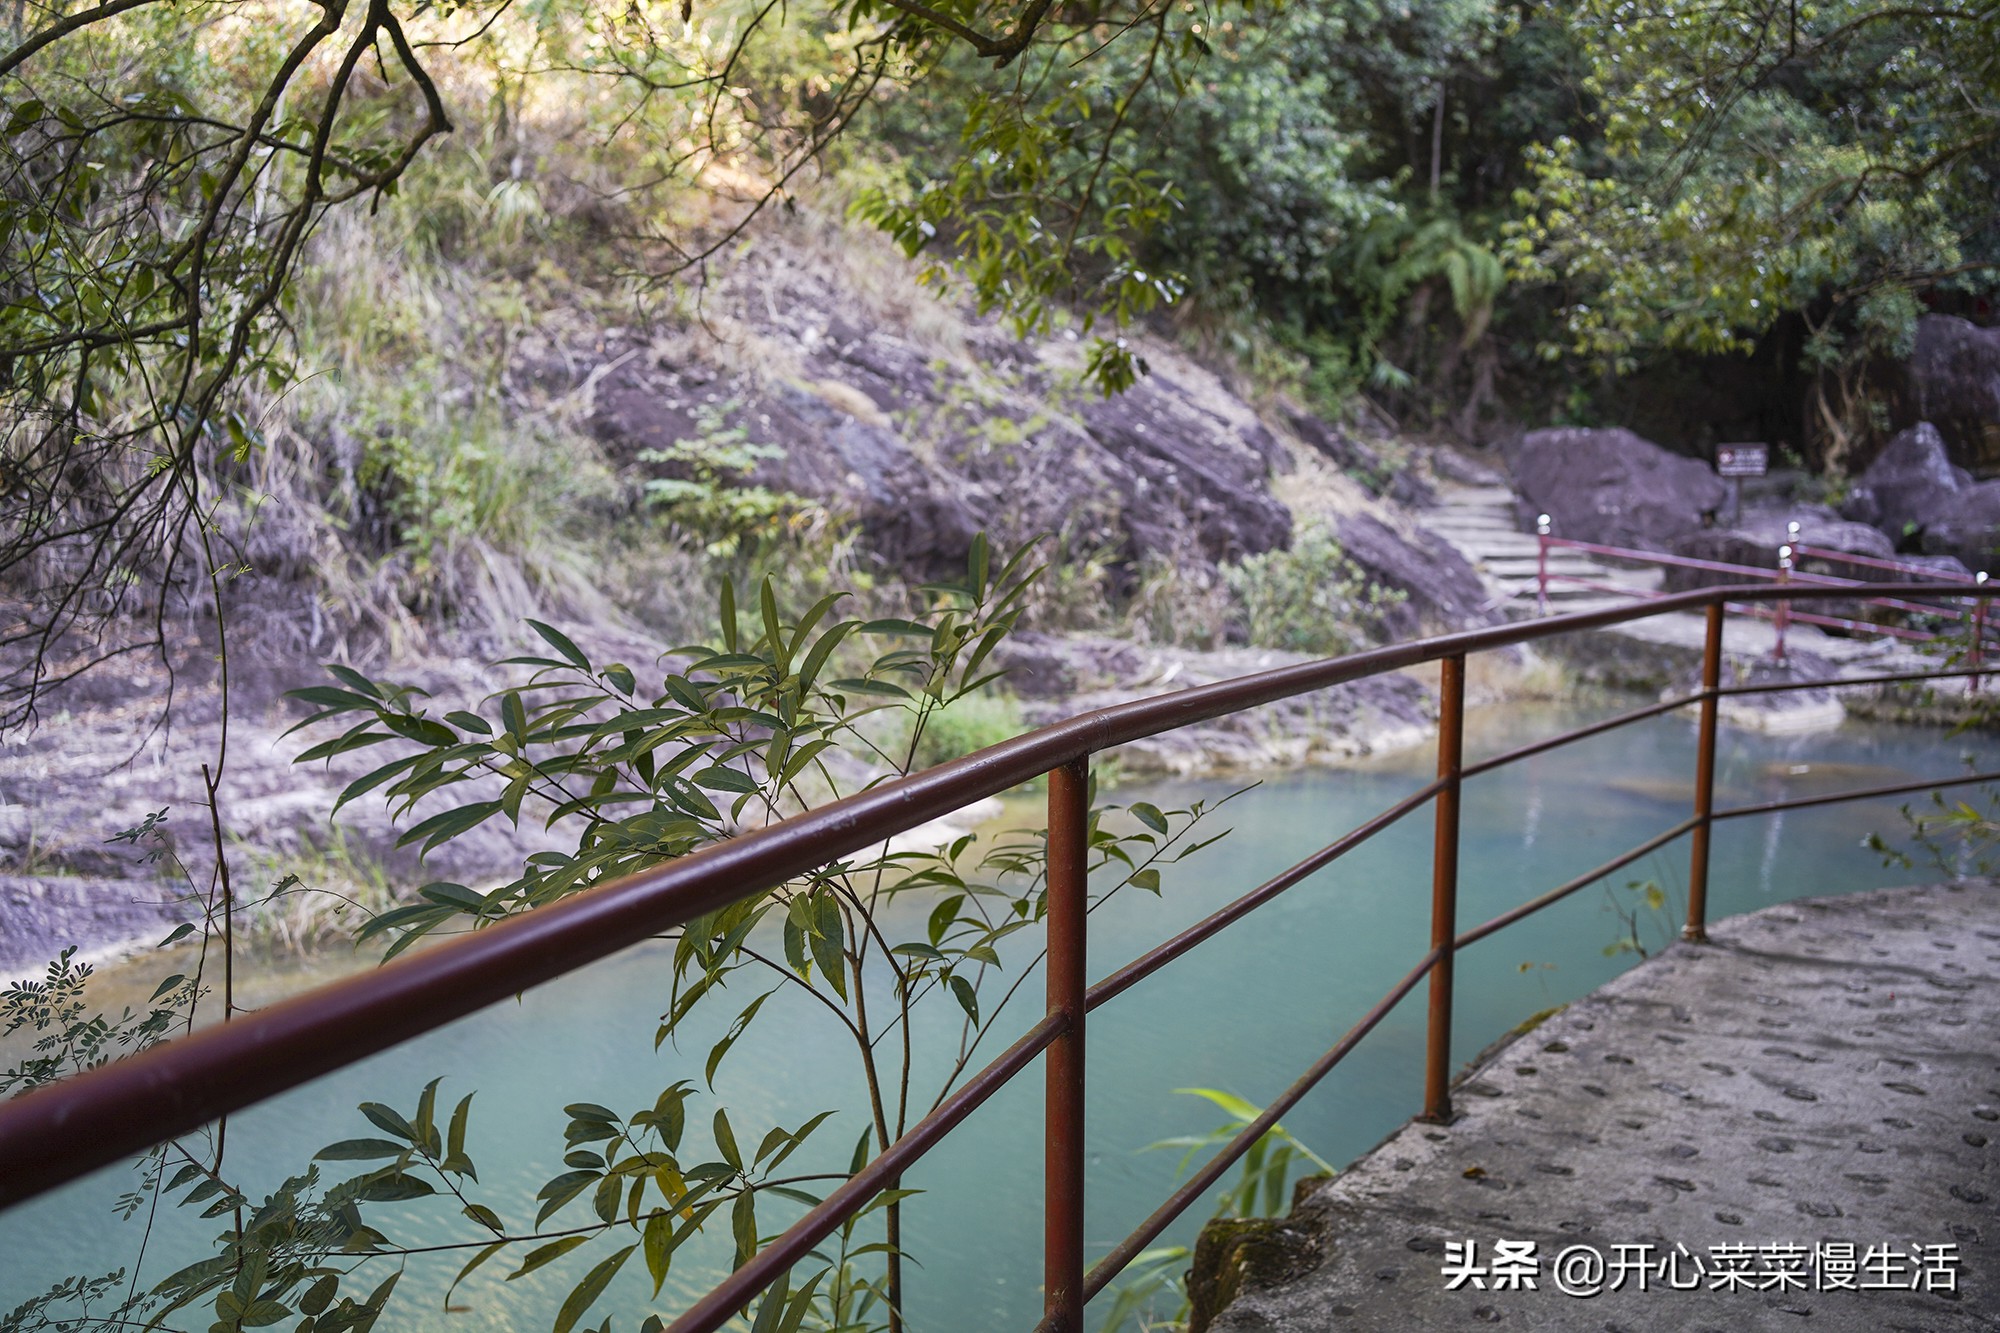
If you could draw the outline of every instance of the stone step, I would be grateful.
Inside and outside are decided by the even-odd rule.
[[[1481,523],[1462,521],[1443,522],[1434,520],[1420,524],[1425,528],[1442,533],[1487,536],[1517,537],[1540,545],[1535,534],[1522,532],[1510,523]]]
[[[1552,592],[1558,588],[1582,586],[1579,580],[1634,592],[1655,592],[1659,590],[1659,581],[1641,576],[1634,577],[1625,571],[1599,569],[1552,571],[1548,582]],[[1501,571],[1483,567],[1488,584],[1533,589],[1540,580],[1533,571]]]
[[[1495,510],[1447,510],[1433,512],[1424,516],[1424,521],[1440,526],[1465,525],[1500,526],[1519,531],[1520,527],[1510,512]]]
[[[1505,486],[1474,486],[1466,485],[1441,488],[1438,494],[1441,502],[1445,506],[1471,504],[1503,505],[1511,509],[1515,499],[1513,491]]]
[[[1495,537],[1482,539],[1459,540],[1452,543],[1474,560],[1497,558],[1535,558],[1539,552],[1532,539],[1509,539]]]
[[[1513,576],[1530,577],[1536,575],[1542,566],[1537,557],[1493,556],[1483,561],[1482,566],[1488,573],[1500,576]],[[1597,574],[1614,572],[1582,557],[1563,557],[1552,554],[1546,564],[1549,573]]]

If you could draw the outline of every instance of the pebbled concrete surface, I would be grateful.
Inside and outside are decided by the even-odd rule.
[[[1676,945],[1500,1049],[1458,1087],[1452,1126],[1411,1124],[1299,1204],[1238,1295],[1209,1326],[1218,1333],[1305,1333],[1424,1329],[1675,1330],[1919,1333],[2000,1328],[2000,943],[2000,885],[1968,882],[1787,903],[1716,924],[1710,946]],[[1773,1257],[1759,1246],[1847,1244],[1863,1262],[1870,1247],[1957,1246],[1958,1264],[1875,1262],[1856,1283],[1955,1280],[1957,1290],[1823,1290],[1809,1258],[1802,1278],[1721,1279],[1712,1246],[1752,1246],[1748,1267],[1768,1270]],[[1654,1262],[1683,1245],[1680,1291],[1628,1271],[1624,1289],[1581,1298],[1558,1291],[1552,1261],[1565,1248],[1587,1244],[1612,1261],[1618,1245],[1650,1245]],[[1494,1289],[1493,1242],[1536,1242],[1537,1289]],[[1475,1241],[1487,1288],[1446,1289],[1447,1244]]]

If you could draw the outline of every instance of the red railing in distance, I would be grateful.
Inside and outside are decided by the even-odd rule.
[[[653,936],[981,799],[1038,777],[1048,778],[1049,938],[1046,1014],[932,1112],[674,1321],[673,1333],[703,1333],[718,1328],[901,1175],[992,1094],[1046,1053],[1045,1330],[1082,1333],[1083,1305],[1201,1196],[1417,987],[1429,983],[1423,1117],[1450,1119],[1454,954],[1686,835],[1689,839],[1687,939],[1705,939],[1711,829],[1715,822],[1842,800],[2000,780],[2000,773],[1979,773],[1724,809],[1713,807],[1719,701],[1735,695],[1965,678],[1976,682],[1987,670],[1978,666],[1837,679],[1722,686],[1725,607],[1860,596],[1968,596],[1981,606],[2000,589],[1987,585],[1793,584],[1713,588],[1471,631],[1293,666],[1088,713],[625,878],[65,1081],[0,1105],[0,1207],[13,1204]],[[1084,1032],[1087,1015],[1427,803],[1434,816],[1432,946],[1329,1050],[1095,1267],[1084,1269]],[[1340,683],[1430,663],[1440,664],[1437,779],[1098,983],[1086,986],[1088,778],[1091,756],[1122,744]],[[1695,795],[1689,816],[1600,865],[1476,926],[1458,922],[1459,794],[1462,781],[1560,746],[1687,705],[1699,708]],[[1706,626],[1699,689],[1468,765],[1461,754],[1468,655],[1680,611],[1702,611]]]
[[[1807,558],[1845,562],[1873,570],[1907,575],[1912,591],[1918,583],[1954,583],[1975,587],[1986,582],[1986,575],[1934,570],[1931,566],[1812,547],[1798,542],[1799,524],[1790,524],[1792,540],[1778,547],[1776,567],[1764,567],[1591,542],[1553,535],[1549,515],[1538,517],[1537,605],[1541,615],[1549,612],[1548,586],[1554,582],[1622,596],[1656,598],[1666,594],[1549,570],[1548,557],[1550,550],[1567,550],[1666,569],[1683,569],[1773,583],[1860,589],[1865,581],[1799,570],[1796,562]],[[1796,611],[1784,602],[1773,608],[1731,603],[1728,611],[1776,621],[1778,631],[1776,657],[1785,657],[1785,629],[1792,621],[1855,634],[1884,636],[1918,644],[1940,637],[1936,630],[1885,622]],[[1969,661],[1978,666],[1985,654],[1985,601],[1975,600],[1968,609],[1962,592],[1943,603],[1909,601],[1908,595],[1873,595],[1860,599],[1865,605],[1892,612],[1947,620],[1968,626]]]

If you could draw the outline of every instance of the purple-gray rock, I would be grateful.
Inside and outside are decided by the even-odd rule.
[[[1892,543],[1881,532],[1865,524],[1845,520],[1831,510],[1814,504],[1748,509],[1736,524],[1725,528],[1701,529],[1677,539],[1672,548],[1675,555],[1775,571],[1778,567],[1778,549],[1788,541],[1788,524],[1799,523],[1801,545],[1876,558],[1890,558],[1894,553]],[[1679,591],[1745,581],[1746,577],[1670,566],[1665,573],[1665,589]],[[1849,578],[1873,577],[1877,572],[1835,561],[1818,559],[1801,561],[1794,567]]]
[[[1537,512],[1551,515],[1557,535],[1605,544],[1666,551],[1675,540],[1697,529],[1724,504],[1728,491],[1705,462],[1672,453],[1626,429],[1563,428],[1531,431],[1511,445],[1509,464],[1529,520]]]
[[[1151,376],[1121,395],[1092,403],[1082,414],[1085,431],[1118,466],[1080,457],[1068,474],[1050,479],[1065,493],[1077,496],[1110,487],[1117,491],[1136,557],[1150,552],[1178,555],[1172,530],[1191,524],[1203,557],[1218,565],[1288,545],[1292,532],[1291,513],[1268,493],[1265,480],[1283,457],[1282,446],[1261,425],[1240,434],[1197,404],[1176,385]]]
[[[1840,511],[1846,518],[1875,526],[1900,547],[1916,537],[1956,494],[1969,484],[1969,474],[1951,463],[1941,434],[1929,421],[1921,421],[1895,435],[1854,483]]]
[[[1914,351],[1905,368],[1905,390],[1900,409],[1909,418],[1934,423],[1955,462],[1984,474],[2000,468],[2000,329],[1983,328],[1955,316],[1927,315],[1919,319]]]
[[[1415,638],[1427,632],[1441,632],[1496,621],[1497,613],[1486,607],[1484,586],[1477,572],[1457,550],[1431,532],[1423,532],[1408,540],[1372,516],[1356,512],[1338,519],[1335,534],[1343,553],[1372,583],[1405,593],[1404,601],[1382,612],[1381,625],[1389,639]]]
[[[806,370],[813,378],[773,387],[698,365],[670,366],[653,357],[613,357],[598,374],[590,428],[621,460],[698,435],[700,411],[727,409],[726,421],[754,443],[779,447],[740,482],[800,494],[858,522],[867,547],[893,568],[929,577],[961,569],[972,538],[983,530],[1005,547],[1045,532],[1058,534],[1069,556],[1101,557],[1131,569],[1151,558],[1178,565],[1219,565],[1289,544],[1292,515],[1268,490],[1268,477],[1291,464],[1283,445],[1241,405],[1213,405],[1159,372],[1113,400],[1089,400],[1070,412],[1019,412],[1019,404],[967,408],[956,386],[894,335],[837,325],[838,333],[817,343]]]
[[[1946,498],[1929,516],[1922,529],[1923,549],[1927,555],[1953,557],[1972,570],[2000,571],[2000,479],[1968,486]]]

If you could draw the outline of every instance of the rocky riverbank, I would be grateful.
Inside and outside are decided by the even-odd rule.
[[[291,763],[310,740],[285,734],[303,712],[283,691],[320,682],[328,658],[429,691],[436,710],[470,706],[491,689],[522,614],[558,623],[597,659],[648,663],[700,633],[713,615],[712,580],[652,501],[677,485],[801,500],[849,535],[822,581],[863,587],[960,571],[976,533],[1004,548],[1042,532],[1053,568],[1029,623],[1004,658],[1026,724],[1305,658],[1250,646],[1227,573],[1315,541],[1355,590],[1354,644],[1460,627],[1490,618],[1476,573],[1410,519],[1458,457],[1382,433],[1368,440],[1283,401],[1253,401],[1172,344],[1143,341],[1150,376],[1110,401],[1080,387],[1074,338],[1019,339],[918,287],[878,240],[817,224],[771,229],[715,274],[699,321],[612,329],[577,311],[553,311],[520,340],[492,396],[521,422],[573,425],[610,479],[589,524],[621,531],[638,558],[591,571],[596,586],[567,603],[493,555],[457,617],[397,606],[386,631],[340,621],[339,578],[356,579],[339,505],[289,494],[278,519],[251,520],[255,496],[232,494],[217,511],[216,538],[242,548],[231,582],[227,741],[213,627],[196,617],[176,626],[174,670],[142,654],[114,658],[44,696],[37,722],[0,738],[0,975],[32,970],[73,943],[88,953],[159,939],[213,891],[218,857],[202,766],[216,772],[221,845],[239,901],[255,901],[288,875],[378,904],[423,881],[496,882],[546,843],[496,820],[417,865],[380,800],[361,799],[327,822],[341,788],[371,767],[369,750],[310,767]],[[1181,775],[1338,759],[1416,741],[1430,724],[1431,703],[1420,679],[1378,679],[1130,747],[1117,761],[1130,776]],[[279,944],[338,935],[325,907],[301,901],[265,922]],[[355,453],[338,420],[314,449],[336,462]],[[155,839],[112,841],[163,810]]]

